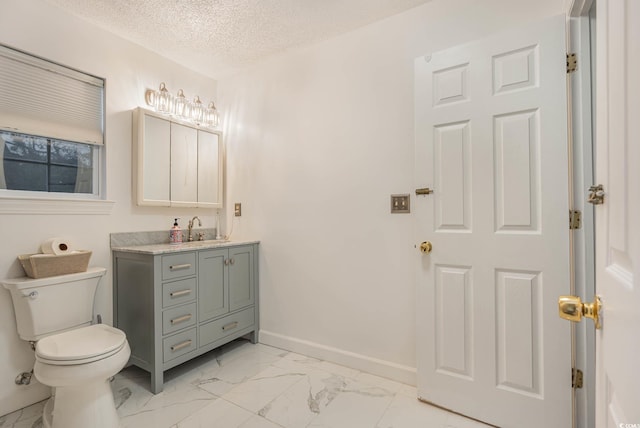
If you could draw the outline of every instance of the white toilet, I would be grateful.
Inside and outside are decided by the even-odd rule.
[[[22,278],[3,280],[4,287],[10,290],[15,311],[18,333],[22,339],[35,343],[36,361],[33,374],[41,383],[55,388],[54,394],[45,406],[43,423],[46,428],[117,428],[119,424],[109,380],[124,367],[130,357],[130,349],[125,335],[121,330],[102,324],[92,325],[94,296],[99,282],[106,272],[104,268],[93,267],[84,272],[38,279]]]

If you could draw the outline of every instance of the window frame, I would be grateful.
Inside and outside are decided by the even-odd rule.
[[[93,145],[93,184],[91,193],[75,193],[0,189],[0,214],[110,214],[114,202],[106,199],[106,95],[107,83],[105,79],[21,50],[0,43],[0,49],[14,51],[10,56],[18,56],[23,55],[28,65],[41,68],[52,73],[58,73],[61,68],[69,71],[69,76],[79,75],[86,76],[88,80],[98,80],[102,82],[100,89],[101,131],[102,140],[98,142],[82,141],[62,137],[58,135],[39,135],[47,132],[29,132],[25,129],[18,129],[7,126],[0,126],[0,130],[67,142]],[[1,144],[5,142],[0,139]]]

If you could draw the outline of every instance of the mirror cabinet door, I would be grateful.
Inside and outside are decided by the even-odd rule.
[[[215,133],[199,130],[198,133],[198,193],[197,198],[199,207],[222,208],[222,171],[221,156],[222,158],[220,135]]]
[[[138,205],[165,206],[170,206],[170,183],[169,179],[170,163],[170,121],[148,115],[141,115],[140,120],[138,138],[138,169],[138,187],[137,198]]]

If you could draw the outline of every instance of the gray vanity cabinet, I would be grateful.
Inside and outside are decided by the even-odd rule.
[[[257,340],[258,325],[257,290],[257,261],[258,243],[221,246],[214,248],[153,254],[113,249],[114,275],[114,325],[125,332],[131,348],[130,363],[151,372],[151,392],[156,393],[162,392],[164,371],[211,350],[239,337],[247,335],[254,344]]]

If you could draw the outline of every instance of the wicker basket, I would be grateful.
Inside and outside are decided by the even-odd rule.
[[[63,255],[43,254],[31,254],[19,255],[18,258],[28,277],[35,278],[40,278],[80,272],[86,272],[92,252],[87,250],[80,250],[75,252]]]

